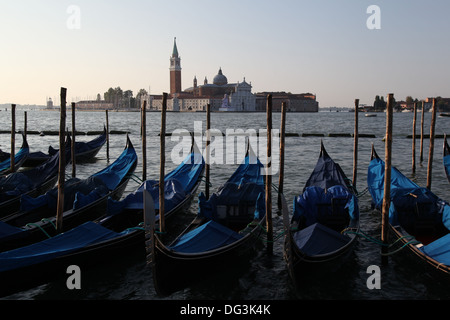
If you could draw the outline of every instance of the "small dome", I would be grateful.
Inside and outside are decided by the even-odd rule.
[[[226,85],[228,82],[227,78],[223,75],[221,68],[219,69],[219,73],[215,76],[213,80],[213,84],[218,85]]]

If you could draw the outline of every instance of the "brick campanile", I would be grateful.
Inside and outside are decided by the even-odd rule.
[[[181,82],[181,59],[179,56],[176,43],[176,39],[175,37],[174,42],[173,52],[170,61],[170,94],[179,93],[182,91]]]

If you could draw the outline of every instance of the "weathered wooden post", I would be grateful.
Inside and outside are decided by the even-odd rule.
[[[353,168],[353,178],[352,183],[354,188],[356,189],[357,179],[357,175],[358,155],[358,150],[359,130],[358,128],[359,124],[359,99],[355,99],[355,112],[354,127],[355,125],[354,132],[354,147]]]
[[[413,124],[413,133],[412,152],[412,173],[415,174],[416,170],[416,128],[417,109],[417,102],[415,102],[414,105]]]
[[[390,201],[391,179],[391,167],[392,145],[393,107],[393,94],[389,94],[387,101],[386,124],[386,130],[385,153],[385,167],[384,190],[384,195],[382,207],[382,232],[381,239],[383,244],[382,249],[382,263],[385,264],[388,262],[387,252],[389,248],[387,246],[389,238],[389,215]]]
[[[434,153],[435,128],[436,118],[436,100],[437,99],[433,98],[432,103],[432,118],[430,130],[430,139],[429,154],[428,158],[427,179],[427,184],[426,188],[431,191],[432,177],[432,169]]]
[[[267,245],[268,253],[271,254],[273,253],[273,236],[272,213],[272,197],[271,193],[272,181],[272,156],[271,152],[272,132],[272,96],[270,93],[267,97],[267,161],[265,174],[266,174],[265,194],[266,198],[265,200],[266,204],[266,215],[267,237]]]
[[[210,108],[210,104],[207,104],[206,111],[206,142],[206,165],[205,172],[206,176],[205,189],[205,195],[206,199],[209,199],[210,195],[210,151],[211,135],[210,131],[211,129]]]
[[[165,216],[164,218],[165,210],[165,202],[164,204],[165,199],[164,195],[165,175],[165,146],[166,124],[167,97],[167,93],[163,93],[163,99],[161,117],[161,121],[160,144],[160,169],[159,192],[159,220],[160,230],[162,233],[165,232]]]
[[[59,145],[59,160],[58,183],[58,191],[57,206],[56,225],[56,229],[58,233],[62,232],[63,228],[64,197],[65,168],[65,161],[66,163],[65,154],[65,137],[66,115],[66,98],[67,88],[61,88],[60,98],[61,96],[60,115]]]
[[[24,111],[24,136],[26,140],[27,137],[27,111]]]
[[[109,163],[109,119],[108,110],[105,110],[106,114],[106,144],[107,148],[106,149],[107,160]]]
[[[71,104],[72,110],[72,134],[71,149],[72,169],[72,177],[76,177],[76,151],[75,146],[76,146],[75,142],[76,136],[75,115],[75,103],[73,103]]]
[[[11,173],[15,172],[15,139],[16,123],[15,118],[16,104],[12,104],[11,113],[11,123],[12,121],[11,130],[11,145],[10,158],[10,162],[11,170],[10,168]]]
[[[422,101],[422,105],[421,122],[421,132],[420,149],[420,164],[424,163],[423,162],[423,150],[424,132],[424,119],[425,107],[425,103],[426,102]]]
[[[287,106],[286,102],[282,102],[281,118],[280,131],[280,162],[279,175],[278,198],[278,206],[279,214],[281,214],[282,206],[282,196],[281,196],[284,190],[284,173],[285,151],[285,142],[286,120]]]
[[[142,180],[145,181],[147,180],[147,151],[146,138],[147,134],[146,127],[146,108],[147,102],[145,99],[142,104],[141,111],[141,128],[142,148],[142,158],[143,156],[142,165]]]

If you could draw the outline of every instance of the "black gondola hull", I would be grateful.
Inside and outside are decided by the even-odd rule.
[[[344,247],[330,254],[318,256],[308,256],[296,246],[291,234],[286,236],[285,243],[285,259],[287,263],[288,272],[295,286],[299,288],[305,280],[311,281],[311,277],[314,276],[321,278],[325,275],[331,275],[340,271],[342,267],[350,258],[353,252],[357,237],[355,237]]]
[[[119,259],[125,255],[129,256],[132,251],[141,251],[143,259],[145,259],[144,230],[137,230],[125,236],[109,241],[85,248],[75,253],[64,256],[39,264],[0,273],[0,297],[9,295],[44,284],[56,279],[61,279],[64,284],[69,276],[67,272],[68,267],[74,265],[79,267],[82,273],[91,268],[106,263],[106,259],[116,258]]]
[[[20,211],[20,197],[23,195],[20,195],[4,202],[0,203],[0,219],[6,218],[7,216],[11,215]],[[43,194],[52,189],[55,185],[58,179],[57,175],[48,180],[38,187],[24,194],[30,197],[37,197]]]
[[[63,227],[61,232],[64,232],[73,228],[85,222],[95,220],[103,216],[107,213],[108,198],[110,197],[115,200],[119,200],[124,192],[130,179],[128,175],[116,189],[93,202],[88,205],[76,210],[70,210],[63,213]],[[49,236],[51,237],[57,234],[55,227],[55,217],[41,216],[46,212],[37,211],[32,221],[39,221],[29,227],[25,233],[13,236],[9,239],[4,239],[0,244],[0,252],[7,251],[34,243],[45,239]],[[134,172],[137,164],[135,163],[130,170],[130,173]],[[13,221],[21,225],[20,220]],[[30,219],[29,215],[27,215],[26,220]],[[41,221],[44,218],[48,218],[48,220]]]
[[[70,254],[45,262],[22,268],[0,273],[0,296],[10,295],[25,290],[59,279],[64,283],[68,277],[67,272],[67,268],[72,265],[79,266],[82,272],[98,266],[104,263],[108,263],[112,259],[123,259],[124,256],[129,257],[132,252],[142,253],[143,262],[145,259],[145,231],[140,228],[135,228],[142,222],[143,216],[143,210],[125,210],[111,217],[105,222],[99,222],[105,227],[119,232],[127,228],[133,228],[133,231],[123,236],[81,249],[74,253]],[[190,206],[196,191],[201,183],[201,179],[199,179],[193,189],[192,193],[188,195],[174,208],[165,214],[167,219],[171,218],[186,211]],[[126,186],[123,187],[116,195],[117,199],[121,196]]]
[[[256,226],[252,232],[233,245],[201,254],[186,255],[177,253],[172,251],[166,247],[158,236],[154,237],[154,244],[150,244],[153,248],[149,258],[156,292],[162,296],[167,296],[188,286],[194,285],[200,282],[205,283],[210,276],[216,276],[222,272],[226,272],[230,270],[249,263],[249,257],[254,249],[260,241],[262,230],[261,226]],[[213,281],[210,285],[214,285]]]

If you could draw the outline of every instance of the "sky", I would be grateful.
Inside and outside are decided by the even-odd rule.
[[[372,104],[376,95],[385,96],[392,92],[397,100],[404,100],[408,96],[420,99],[439,96],[450,97],[450,18],[450,0],[419,1],[415,0],[271,0],[170,0],[88,0],[0,0],[0,103],[31,104],[44,105],[48,97],[58,101],[61,86],[67,88],[68,102],[91,99],[113,87],[132,90],[135,95],[142,87],[154,95],[169,91],[169,61],[175,36],[181,60],[183,89],[192,86],[194,75],[201,84],[206,76],[211,81],[221,67],[229,82],[247,81],[253,85],[253,92],[276,91],[316,94],[321,107],[352,107],[356,98],[363,104]],[[373,5],[379,6],[379,13],[367,9]],[[370,26],[378,24],[380,29],[368,28],[368,21]]]

